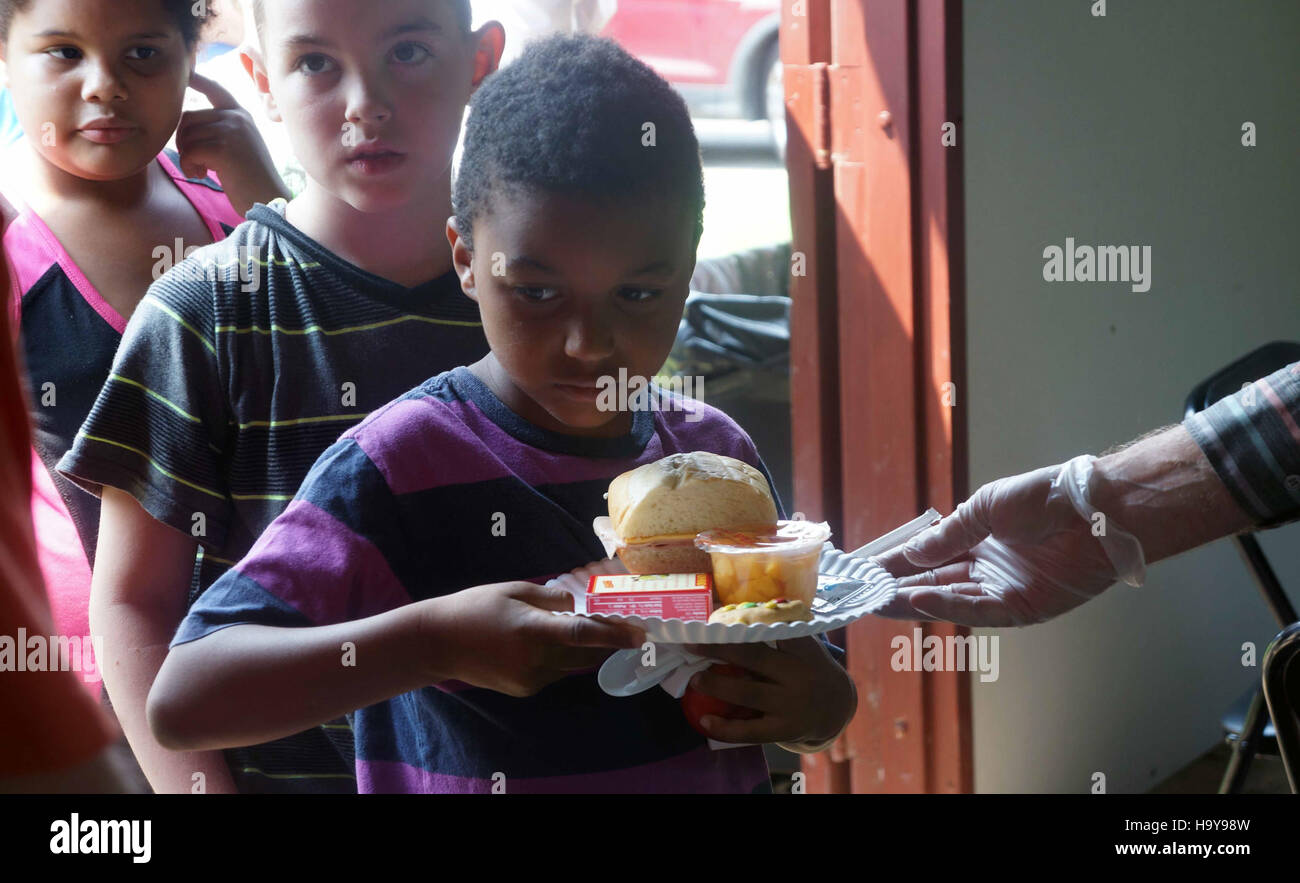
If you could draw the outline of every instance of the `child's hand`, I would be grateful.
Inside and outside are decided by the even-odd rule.
[[[242,216],[257,202],[268,203],[278,197],[291,197],[275,169],[269,153],[252,117],[225,88],[218,83],[195,72],[191,75],[190,87],[203,94],[213,105],[212,109],[186,111],[181,117],[176,136],[182,174],[192,178],[205,178],[210,168],[217,172],[227,197],[236,211]]]
[[[746,720],[726,719],[707,715],[699,722],[712,738],[725,742],[760,743],[777,742],[811,750],[835,739],[856,712],[856,692],[846,672],[835,662],[817,638],[809,637],[780,641],[775,650],[762,643],[715,645],[686,645],[686,651],[746,668],[751,677],[739,678],[718,673],[714,667],[694,675],[690,684],[699,692],[758,711],[762,716]]]
[[[450,678],[518,697],[530,696],[572,672],[598,667],[610,654],[612,648],[639,648],[645,639],[643,630],[631,626],[600,621],[584,617],[561,617],[549,612],[573,610],[573,597],[567,591],[526,582],[510,582],[470,588],[429,602],[428,634],[435,668]]]

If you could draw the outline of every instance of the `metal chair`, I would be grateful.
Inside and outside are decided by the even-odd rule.
[[[1300,691],[1300,665],[1291,666],[1300,654],[1299,617],[1252,532],[1233,537],[1269,609],[1283,629],[1264,654],[1262,686],[1253,688],[1233,705],[1221,720],[1226,739],[1233,750],[1218,793],[1236,793],[1242,788],[1251,763],[1257,754],[1282,755],[1292,789],[1296,791],[1300,760],[1300,730],[1295,717]],[[1274,342],[1258,348],[1195,386],[1185,402],[1186,416],[1205,409],[1253,381],[1300,360],[1300,342]]]
[[[1277,730],[1277,741],[1292,793],[1300,793],[1300,623],[1294,623],[1277,635],[1265,653],[1263,665],[1263,689],[1269,709]]]

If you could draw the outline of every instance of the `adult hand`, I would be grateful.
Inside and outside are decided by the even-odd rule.
[[[1082,517],[1057,479],[1064,467],[1053,466],[987,483],[952,514],[908,542],[877,557],[879,564],[899,579],[899,596],[881,615],[898,619],[944,620],[971,626],[1021,626],[1048,620],[1092,599],[1120,578],[1097,535],[1093,535],[1099,522]],[[1099,529],[1108,530],[1103,516]]]

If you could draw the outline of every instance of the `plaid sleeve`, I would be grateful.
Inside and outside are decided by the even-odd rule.
[[[216,552],[224,545],[233,510],[222,465],[230,430],[227,403],[219,370],[215,328],[214,284],[197,274],[181,272],[184,263],[153,284],[129,321],[108,378],[70,450],[56,468],[84,489],[97,495],[105,484],[132,494],[155,519],[195,537]]]
[[[1272,526],[1300,518],[1300,361],[1259,380],[1185,420],[1184,424],[1219,476],[1238,502],[1260,527]]]

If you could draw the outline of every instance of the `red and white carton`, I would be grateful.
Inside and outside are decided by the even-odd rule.
[[[588,614],[614,614],[647,618],[690,620],[707,620],[712,611],[712,579],[708,573],[681,573],[677,574],[619,574],[590,576],[586,598]]]

